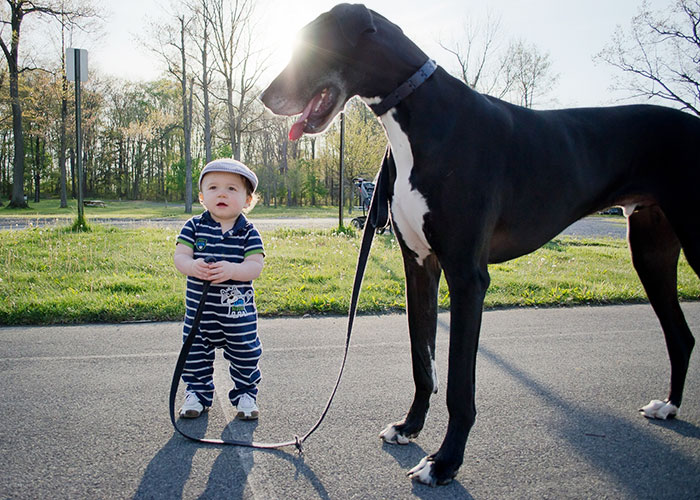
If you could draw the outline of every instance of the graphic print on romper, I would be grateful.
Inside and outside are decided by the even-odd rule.
[[[254,291],[250,288],[243,294],[238,287],[234,285],[221,291],[221,305],[225,304],[229,306],[229,310],[227,316],[231,318],[237,318],[251,314],[254,310]]]

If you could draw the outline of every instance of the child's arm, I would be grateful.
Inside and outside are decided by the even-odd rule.
[[[205,263],[203,259],[194,259],[194,250],[186,245],[178,243],[176,246],[174,254],[174,263],[179,272],[187,276],[191,276],[206,281],[212,280],[209,264]]]
[[[211,264],[209,270],[210,271],[209,278],[213,283],[220,283],[228,280],[243,281],[251,281],[258,278],[262,271],[264,263],[264,257],[262,253],[248,255],[243,262],[238,264],[224,261],[221,261]]]

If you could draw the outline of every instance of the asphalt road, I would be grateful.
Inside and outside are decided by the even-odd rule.
[[[401,417],[411,400],[412,387],[405,315],[363,316],[358,319],[345,376],[324,425],[305,443],[305,456],[299,457],[294,449],[264,451],[194,444],[173,433],[166,410],[170,379],[180,345],[180,323],[170,323],[0,328],[0,372],[2,377],[0,498],[24,499],[49,498],[405,499],[666,498],[681,499],[700,498],[700,357],[697,352],[691,363],[683,408],[678,419],[667,422],[648,421],[636,409],[653,398],[665,397],[669,367],[661,333],[649,305],[553,309],[515,309],[485,312],[478,365],[477,400],[479,411],[460,472],[452,484],[434,489],[411,482],[404,474],[426,454],[437,449],[445,431],[447,415],[444,403],[448,314],[441,315],[438,336],[438,371],[442,390],[434,398],[426,429],[413,443],[403,446],[383,444],[377,437],[386,424]],[[345,334],[345,318],[268,318],[259,321],[264,347],[260,398],[261,418],[257,423],[236,421],[227,397],[227,369],[218,359],[215,371],[219,395],[210,414],[187,425],[198,435],[277,441],[303,434],[314,423],[329,394],[339,366]],[[683,305],[691,328],[700,334],[700,302]]]
[[[626,238],[626,220],[622,217],[610,217],[590,216],[576,222],[562,232],[561,234],[581,237],[601,237]],[[260,231],[273,230],[282,227],[295,229],[300,228],[326,229],[337,227],[338,218],[266,218],[256,219],[253,212],[251,219]],[[90,218],[88,222],[123,227],[135,227],[147,226],[166,227],[179,230],[185,221],[169,218],[163,218],[146,220],[140,219],[104,218]],[[33,219],[23,218],[0,218],[0,230],[16,230],[39,226],[68,225],[69,221],[65,219],[42,217]],[[346,217],[345,224],[350,224],[350,218]]]

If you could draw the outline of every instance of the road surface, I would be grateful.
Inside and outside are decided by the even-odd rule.
[[[653,398],[665,397],[669,369],[663,339],[649,305],[499,310],[484,313],[477,377],[478,415],[459,474],[450,485],[434,489],[411,482],[405,475],[425,454],[436,451],[445,432],[447,413],[444,404],[449,315],[440,314],[438,337],[439,394],[434,397],[426,428],[414,442],[405,446],[383,444],[377,437],[386,424],[400,418],[412,399],[412,384],[405,315],[398,314],[359,317],[343,382],[325,422],[306,443],[303,458],[292,449],[265,451],[199,445],[174,434],[166,413],[170,379],[180,345],[180,323],[147,323],[46,327],[0,327],[0,370],[2,374],[0,499],[72,498],[391,499],[539,499],[543,498],[692,499],[700,498],[700,355],[692,358],[681,417],[669,422],[648,421],[636,409]],[[264,347],[260,393],[261,419],[256,423],[236,421],[226,395],[230,383],[220,357],[214,370],[218,396],[209,415],[187,425],[199,435],[277,441],[303,434],[315,422],[335,381],[345,336],[344,317],[264,318],[259,324]],[[700,303],[683,304],[691,328],[700,333]]]

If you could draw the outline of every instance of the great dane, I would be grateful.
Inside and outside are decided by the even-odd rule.
[[[700,226],[696,215],[700,182],[700,120],[680,111],[649,105],[533,111],[476,92],[438,67],[390,21],[361,5],[340,4],[304,27],[290,63],[262,94],[262,102],[275,114],[290,116],[302,114],[290,130],[290,139],[322,132],[352,96],[358,95],[372,108],[385,129],[391,148],[382,168],[383,183],[405,267],[408,321],[415,387],[414,400],[404,420],[389,425],[380,435],[386,442],[403,444],[418,435],[424,424],[431,394],[437,391],[435,348],[438,285],[442,269],[448,284],[451,302],[447,404],[450,422],[440,450],[423,459],[408,475],[421,482],[432,485],[450,482],[461,465],[468,434],[475,420],[475,365],[484,297],[490,282],[487,264],[505,261],[534,251],[581,217],[609,206],[623,206],[627,218],[629,244],[634,265],[663,328],[671,364],[670,392],[664,401],[654,400],[641,410],[646,417],[666,419],[677,414],[694,340],[677,300],[677,265],[681,248],[696,274],[700,272]]]

